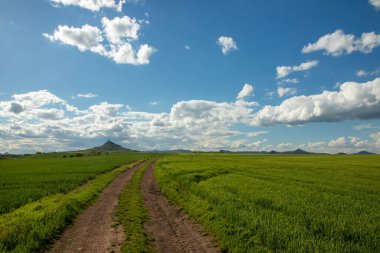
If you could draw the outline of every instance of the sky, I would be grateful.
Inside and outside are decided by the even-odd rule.
[[[184,149],[210,151],[225,149],[236,151],[291,150],[298,148],[314,152],[355,152],[363,150],[380,153],[380,0],[275,0],[217,0],[207,1],[163,0],[159,1],[145,0],[6,0],[0,2],[0,152],[27,153],[72,150],[97,146],[110,139],[128,148],[146,150]]]

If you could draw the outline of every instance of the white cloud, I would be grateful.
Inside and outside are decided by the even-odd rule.
[[[380,148],[380,132],[376,132],[378,133],[374,133],[369,136],[375,141],[375,144],[376,148]]]
[[[230,125],[241,121],[249,115],[253,109],[242,106],[237,105],[234,103],[230,103],[224,102],[220,103],[211,101],[201,100],[191,100],[189,101],[185,101],[179,102],[173,105],[171,109],[170,116],[172,121],[177,125],[185,126],[189,127],[193,127],[200,124],[203,125],[207,124],[208,127],[213,126],[218,126],[218,124]]]
[[[124,37],[125,38],[131,40],[137,40],[139,36],[139,34],[138,33],[141,27],[140,23],[134,18],[131,18],[127,16],[126,16],[119,18],[120,17],[115,17],[115,18],[111,20],[106,17],[103,17],[101,21],[103,25],[105,35],[110,42],[115,44],[123,42]]]
[[[266,106],[257,113],[253,115],[252,125],[257,126],[266,126],[280,124],[287,124],[291,125],[304,124],[310,122],[337,122],[346,120],[361,119],[371,119],[380,118],[380,77],[372,81],[365,83],[347,82],[342,84],[339,91],[325,91],[321,94],[308,96],[296,96],[283,101],[279,106]]]
[[[317,141],[319,142],[308,143],[308,147],[312,148],[313,149],[318,149],[323,147],[327,144],[326,143],[322,141]]]
[[[16,94],[12,96],[13,100],[9,101],[4,101],[0,102],[0,117],[15,117],[21,119],[27,119],[36,117],[39,118],[49,118],[53,119],[55,118],[59,118],[63,116],[63,112],[62,108],[66,109],[69,112],[78,112],[77,108],[68,104],[66,101],[45,90],[36,91],[22,94]],[[50,106],[53,105],[60,108],[59,110],[56,108],[45,108],[46,106]]]
[[[149,104],[153,106],[160,104],[158,103],[160,102],[155,101],[149,102]]]
[[[53,41],[77,47],[81,52],[88,51],[101,55],[113,60],[116,64],[123,64],[142,65],[150,63],[150,57],[158,50],[147,44],[140,45],[137,52],[129,41],[138,39],[138,33],[141,25],[133,18],[126,16],[120,18],[118,17],[110,20],[106,17],[102,19],[103,27],[104,28],[103,32],[96,27],[88,25],[87,24],[79,28],[64,26],[59,25],[52,35],[45,33],[42,35],[51,41]],[[101,34],[104,33],[108,42],[108,44]]]
[[[328,143],[328,147],[331,148],[337,148],[337,150],[341,150],[341,151],[345,149],[356,150],[368,148],[370,147],[368,140],[363,140],[357,137],[351,136],[349,136],[347,141],[345,137],[340,137],[334,140],[332,140]]]
[[[358,148],[365,148],[369,147],[369,142],[367,140],[363,140],[357,137],[351,136],[349,136],[350,144],[351,144],[350,146]]]
[[[319,63],[319,61],[315,60],[313,61],[309,61],[299,64],[301,65],[295,66],[280,66],[276,67],[277,77],[278,78],[283,78],[287,76],[293,72],[300,71],[305,71],[317,66]],[[292,79],[287,79],[290,80]]]
[[[121,12],[122,8],[122,5],[127,1],[123,0],[119,0],[117,4],[115,0],[50,0],[53,4],[57,5],[70,6],[76,6],[90,10],[95,12],[99,11],[103,8],[110,8],[115,9],[120,12]]]
[[[281,143],[277,145],[277,148],[281,150],[285,150],[286,148],[286,150],[291,149],[293,149],[294,145],[291,143]]]
[[[98,96],[97,94],[89,93],[85,93],[81,94],[83,93],[78,93],[76,96],[76,97],[81,98],[93,98]]]
[[[256,137],[262,135],[267,134],[270,132],[268,131],[259,131],[255,132],[250,132],[245,134],[249,137]]]
[[[265,93],[265,97],[268,99],[272,99],[276,92],[277,91],[268,91]]]
[[[245,121],[253,111],[251,102],[241,101],[245,103],[231,102],[218,102],[203,100],[197,100],[181,101],[173,105],[169,113],[151,113],[134,111],[128,106],[124,104],[114,104],[106,102],[92,105],[82,111],[69,104],[64,100],[47,91],[43,90],[29,93],[14,95],[12,101],[0,101],[0,116],[2,120],[0,127],[0,152],[8,151],[23,152],[34,152],[38,150],[56,150],[80,148],[100,144],[93,141],[102,140],[107,137],[134,149],[156,149],[181,148],[211,150],[236,148],[240,145],[231,138],[239,136],[246,134],[230,129],[237,124],[247,124]],[[5,140],[13,140],[12,148],[11,150]],[[264,134],[264,132],[258,132],[257,135]],[[248,142],[247,148],[251,147]]]
[[[356,72],[356,76],[359,77],[364,77],[369,75],[369,73],[363,70],[360,70]]]
[[[380,74],[380,70],[379,68],[375,70],[370,72],[363,70],[359,70],[354,74],[358,77],[364,77],[371,76],[375,76]]]
[[[346,143],[345,137],[340,137],[335,140],[331,140],[328,144],[329,147],[343,147],[347,144]]]
[[[355,38],[355,36],[351,34],[346,34],[341,30],[337,30],[331,34],[327,34],[318,39],[318,41],[314,43],[310,43],[302,49],[302,53],[308,53],[321,50],[327,55],[338,56],[345,54],[350,54],[353,52],[357,51],[368,54],[373,51],[376,47],[380,45],[380,35],[373,32],[366,33],[362,33],[361,38]]]
[[[232,37],[231,37],[222,36],[218,38],[217,43],[220,47],[221,46],[223,54],[226,55],[231,51],[236,50],[238,50],[237,44],[236,43]]]
[[[295,95],[297,93],[297,89],[295,88],[286,88],[279,86],[277,90],[278,95],[280,98],[286,95]]]
[[[88,147],[98,145],[107,138],[111,139],[128,147],[141,150],[160,149],[173,149],[182,148],[196,150],[217,150],[221,149],[238,150],[269,150],[276,148],[265,139],[252,142],[249,140],[268,133],[269,131],[255,131],[251,129],[247,131],[237,131],[235,127],[242,124],[247,125],[251,123],[250,119],[255,115],[251,104],[232,102],[219,102],[203,100],[196,100],[180,101],[172,105],[170,112],[153,113],[134,111],[126,104],[117,104],[106,102],[95,104],[80,110],[59,97],[45,90],[16,94],[8,101],[0,101],[0,116],[2,123],[0,127],[0,152],[24,152],[68,150]],[[377,144],[380,148],[380,132],[370,134],[370,140],[362,139],[352,136],[344,137],[345,143],[343,147],[330,147],[326,144],[320,143],[311,143],[307,146],[325,152],[334,152],[342,149],[346,151],[368,149],[374,151]],[[284,149],[292,149],[306,147],[300,144],[283,143],[278,146]],[[341,139],[330,142],[330,146],[337,146]]]
[[[368,2],[372,5],[378,10],[380,9],[380,0],[369,0]]]
[[[60,43],[77,47],[81,52],[89,50],[90,51],[102,54],[104,53],[104,49],[101,43],[103,39],[101,32],[98,28],[86,24],[80,28],[59,25],[52,35],[45,33],[42,35],[51,41],[55,41]]]
[[[357,125],[353,127],[355,130],[359,130],[360,132],[360,130],[371,129],[375,129],[380,128],[380,125],[377,126],[370,123],[365,123],[363,124]]]
[[[94,105],[88,108],[95,114],[100,114],[110,116],[114,116],[118,113],[120,109],[124,107],[124,105],[120,104],[110,104],[107,102],[103,102],[97,105]]]
[[[191,50],[191,47],[188,45],[186,45],[183,47],[187,50]]]
[[[153,55],[157,50],[150,46],[146,44],[141,45],[136,53],[130,43],[125,43],[119,46],[111,46],[111,51],[107,52],[107,56],[112,59],[117,63],[120,64],[129,64],[136,65],[149,64],[151,55]]]
[[[282,82],[287,83],[295,84],[299,83],[298,79],[297,78],[293,78],[291,79],[286,79],[282,80]]]
[[[253,96],[254,92],[254,87],[252,85],[248,84],[244,84],[243,88],[242,89],[239,93],[237,97],[238,100],[244,99],[246,97]]]

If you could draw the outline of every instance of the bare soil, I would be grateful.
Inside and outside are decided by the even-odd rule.
[[[108,187],[104,190],[95,204],[91,206],[78,216],[74,222],[54,244],[54,246],[47,252],[71,252],[87,252],[96,253],[113,252],[118,253],[121,251],[120,247],[124,240],[124,233],[122,225],[115,225],[114,212],[117,206],[120,194],[123,188],[132,177],[135,171],[145,164],[141,163],[126,171],[117,176]]]
[[[169,253],[173,253],[177,252],[181,253],[188,252],[194,252],[199,253],[203,252],[212,253],[221,251],[216,247],[212,238],[208,236],[199,224],[192,222],[184,212],[170,203],[161,191],[154,177],[153,173],[154,163],[145,171],[145,172],[142,182],[142,191],[144,198],[145,206],[148,210],[150,221],[143,225],[146,232],[153,240],[153,246],[158,252]]]

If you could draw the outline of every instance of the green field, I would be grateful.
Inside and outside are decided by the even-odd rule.
[[[123,164],[132,162],[152,155],[142,153],[126,153],[122,154],[115,154],[96,156],[90,156],[62,158],[64,156],[55,154],[37,155],[25,158],[6,160],[0,160],[0,215],[11,211],[27,203],[32,202],[46,196],[52,195],[58,193],[66,193],[83,184],[89,180],[100,174],[108,172]]]
[[[361,156],[357,155],[249,155],[227,154],[188,154],[166,157],[160,160],[155,171],[156,178],[169,199],[183,208],[195,219],[202,223],[208,231],[216,237],[222,250],[231,252],[380,252],[380,156],[376,155]]]
[[[20,159],[0,161],[2,182],[1,194],[2,202],[2,210],[10,211],[0,215],[0,252],[40,252],[58,236],[63,230],[81,211],[89,205],[116,176],[128,169],[136,162],[153,157],[158,155],[143,153],[127,153],[97,156],[87,156],[71,158],[54,157],[54,155],[42,155]],[[15,210],[11,209],[23,205]],[[123,164],[130,164],[121,166]]]
[[[122,246],[121,251],[125,253],[129,253],[133,252],[140,253],[154,252],[149,244],[149,239],[145,233],[143,225],[148,219],[147,211],[144,206],[144,202],[141,190],[141,181],[145,171],[146,171],[153,161],[151,160],[145,164],[142,168],[135,172],[131,181],[123,190],[120,196],[119,203],[115,213],[117,222],[123,225],[125,237],[125,241]]]

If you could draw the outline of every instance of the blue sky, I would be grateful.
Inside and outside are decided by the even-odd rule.
[[[58,0],[24,1],[19,0],[0,2],[0,151],[14,153],[76,149],[100,144],[108,137],[128,147],[144,150],[182,148],[205,150],[229,149],[234,150],[286,150],[300,148],[313,151],[352,152],[365,149],[380,153],[380,57],[380,0],[326,1],[317,0],[303,1],[162,1],[140,0],[122,2],[111,0],[103,1],[104,6],[94,0]]]

